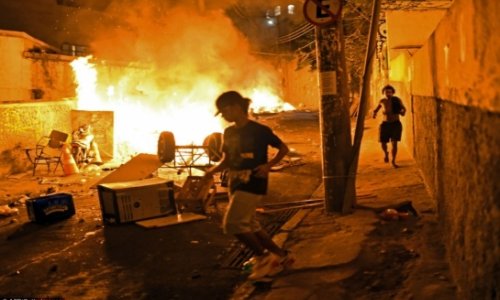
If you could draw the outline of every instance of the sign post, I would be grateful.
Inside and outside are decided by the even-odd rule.
[[[342,58],[344,46],[342,38],[342,22],[341,18],[342,0],[306,0],[303,8],[305,19],[316,26],[316,33],[317,65],[318,63],[321,101],[320,106],[320,124],[321,132],[323,181],[325,192],[325,210],[330,213],[343,211],[344,199],[346,192],[346,184],[348,163],[350,159],[351,143],[350,125],[347,94],[347,75],[345,71],[345,62]]]

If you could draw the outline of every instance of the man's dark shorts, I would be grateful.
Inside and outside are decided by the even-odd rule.
[[[380,126],[379,131],[379,141],[382,143],[386,143],[390,141],[388,140],[395,141],[400,141],[401,139],[402,129],[402,125],[400,121],[388,122],[384,121]]]

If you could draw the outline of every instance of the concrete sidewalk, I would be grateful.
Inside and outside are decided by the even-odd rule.
[[[356,184],[359,208],[349,215],[330,215],[325,213],[323,208],[302,209],[284,225],[274,239],[296,255],[296,262],[292,268],[279,274],[268,284],[258,284],[248,281],[240,285],[233,294],[233,299],[434,299],[454,299],[454,291],[443,255],[433,202],[427,192],[415,163],[402,144],[400,147],[397,160],[400,167],[396,169],[389,163],[383,163],[383,153],[378,142],[378,125],[376,120],[368,120],[365,125],[365,129]],[[409,199],[419,213],[418,217],[411,217],[407,220],[387,221],[382,220],[379,215],[380,208],[399,203]],[[310,198],[324,198],[323,189],[321,185]]]

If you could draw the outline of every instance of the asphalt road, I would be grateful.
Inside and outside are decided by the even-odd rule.
[[[25,206],[19,206],[20,215],[0,218],[0,297],[62,297],[66,299],[229,299],[235,287],[246,277],[239,269],[223,267],[223,262],[236,242],[232,236],[223,235],[220,227],[225,201],[221,200],[207,220],[161,228],[145,229],[134,224],[103,226],[97,193],[89,188],[90,181],[83,185],[77,181],[72,183],[54,184],[58,191],[72,193],[75,199],[76,215],[69,219],[48,225],[41,225],[28,222]],[[307,199],[319,185],[321,176],[319,137],[317,113],[298,112],[259,117],[259,121],[272,127],[294,150],[305,164],[288,168],[272,173],[269,195],[265,199],[266,203]],[[27,174],[14,180],[2,179],[3,202],[18,199],[28,190],[36,194],[50,186],[40,184],[39,178]],[[264,222],[269,222],[269,218],[261,217]]]

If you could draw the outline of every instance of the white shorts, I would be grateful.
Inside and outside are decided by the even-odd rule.
[[[235,234],[251,232],[257,232],[262,229],[256,217],[256,209],[264,195],[260,195],[238,190],[229,195],[229,204],[223,222],[223,229],[225,234]]]

